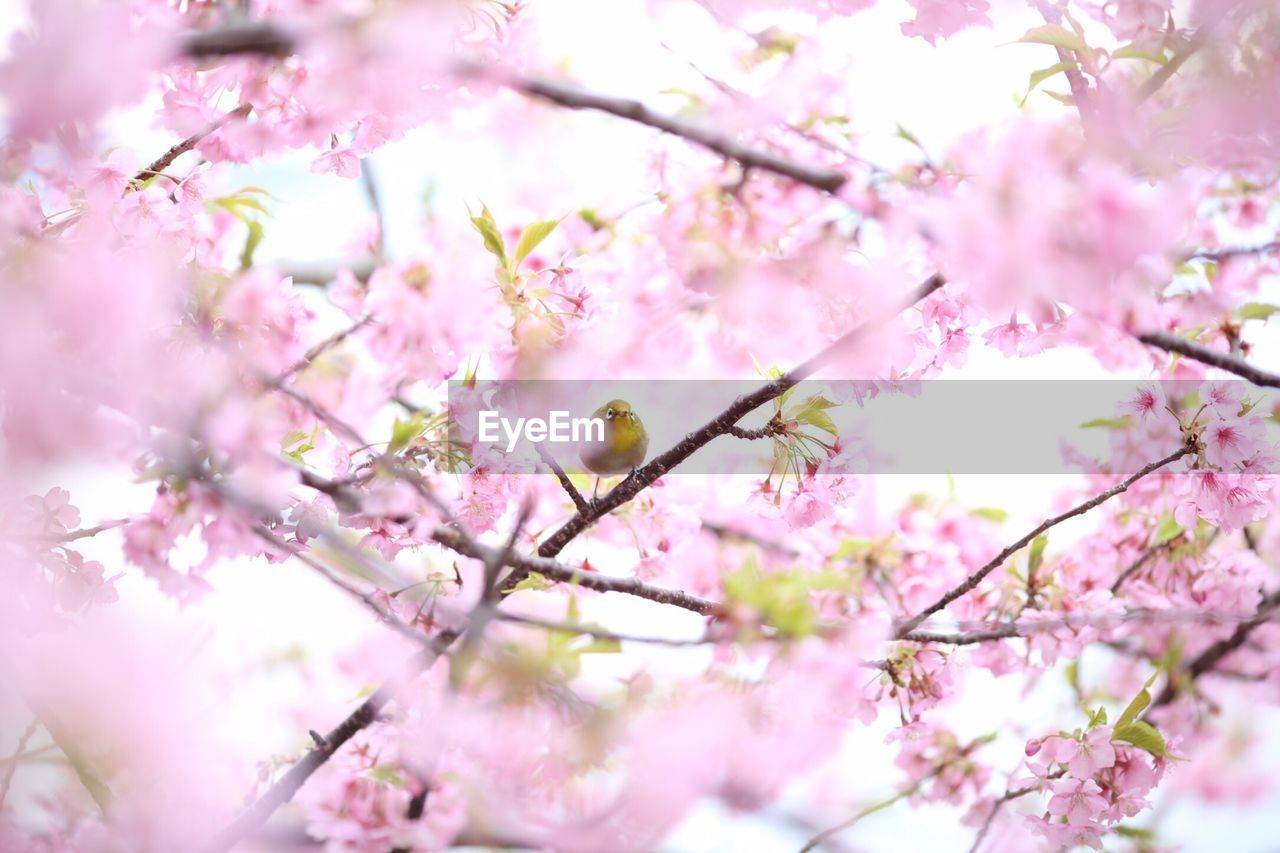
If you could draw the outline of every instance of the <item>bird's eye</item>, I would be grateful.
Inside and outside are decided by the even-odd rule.
[[[606,411],[605,415],[606,419],[611,419],[615,417],[615,412],[613,408],[609,407]]]

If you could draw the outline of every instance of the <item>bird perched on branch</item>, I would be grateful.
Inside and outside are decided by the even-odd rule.
[[[627,401],[616,398],[601,406],[592,416],[604,422],[603,441],[589,443],[580,451],[580,459],[585,468],[600,478],[631,473],[644,462],[648,447],[648,435],[642,422]],[[600,487],[598,478],[595,492]]]

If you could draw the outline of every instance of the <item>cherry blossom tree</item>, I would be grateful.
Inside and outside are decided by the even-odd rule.
[[[698,55],[667,47],[691,82],[678,91],[618,89],[575,73],[575,50],[543,13],[555,0],[31,0],[0,67],[4,122],[0,219],[0,577],[0,848],[7,850],[429,850],[464,844],[592,851],[657,849],[694,812],[714,803],[724,822],[766,821],[799,849],[846,849],[873,815],[949,808],[955,850],[1150,849],[1178,844],[1154,804],[1256,801],[1274,782],[1258,759],[1270,733],[1258,709],[1280,701],[1274,422],[1265,357],[1274,286],[1280,139],[1280,7],[1267,0],[914,0],[890,6],[898,48],[943,50],[956,39],[1032,62],[1006,119],[969,127],[941,151],[900,125],[889,161],[862,121],[847,34],[884,10],[867,0],[657,0],[625,5],[668,27],[698,27]],[[1111,446],[1061,487],[1013,477],[1000,506],[973,506],[942,487],[898,501],[830,411],[962,372],[969,356],[1045,379],[1061,354],[1139,384],[1116,411],[1079,413]],[[683,435],[604,487],[552,457],[520,466],[458,431],[482,380],[753,380],[709,420],[677,412]],[[199,668],[196,611],[240,581],[266,586],[292,566],[358,613],[362,630],[284,659]],[[468,141],[512,187],[509,200],[434,208],[421,224],[392,223],[378,191],[401,177],[378,169],[380,153],[424,133]],[[324,210],[365,230],[340,259],[265,257],[279,198],[249,170],[303,156],[315,181],[352,181],[368,208]],[[775,466],[750,477],[681,476],[715,444],[768,449]],[[142,114],[173,147],[152,150],[117,133],[121,113]],[[810,392],[823,377],[856,380],[846,400]],[[609,170],[568,192],[587,151]],[[887,752],[860,754],[849,739],[875,730]],[[1008,20],[1030,21],[1012,47],[993,35]],[[286,592],[265,609],[309,608],[311,597]],[[141,615],[147,600],[170,614],[163,626]],[[995,684],[1025,701],[996,709]],[[410,246],[392,245],[392,227],[414,229]],[[955,416],[1016,420],[1014,409]]]

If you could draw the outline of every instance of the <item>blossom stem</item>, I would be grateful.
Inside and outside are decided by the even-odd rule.
[[[1028,545],[1037,537],[1060,523],[1087,512],[1125,491],[1140,479],[1194,451],[1195,446],[1189,442],[1176,451],[1161,459],[1147,465],[1120,483],[1067,511],[1043,522],[1018,540],[1005,548],[990,561],[969,576],[961,583],[922,611],[899,626],[897,636],[904,639],[929,617],[976,588],[980,582],[1015,553]]]

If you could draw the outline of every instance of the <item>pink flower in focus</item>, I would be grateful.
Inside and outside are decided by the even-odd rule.
[[[1224,470],[1231,470],[1252,456],[1261,449],[1261,442],[1264,436],[1265,428],[1261,419],[1256,417],[1229,417],[1209,424],[1203,434],[1205,458],[1212,464]]]
[[[1097,726],[1090,729],[1077,744],[1074,753],[1067,761],[1070,774],[1082,780],[1096,775],[1098,770],[1111,767],[1115,764],[1116,754],[1112,744],[1113,729],[1108,726]]]
[[[1066,817],[1069,825],[1086,825],[1091,823],[1107,808],[1107,801],[1102,795],[1100,786],[1091,778],[1064,778],[1053,783],[1052,788],[1054,794],[1048,803],[1047,810],[1050,815]]]

